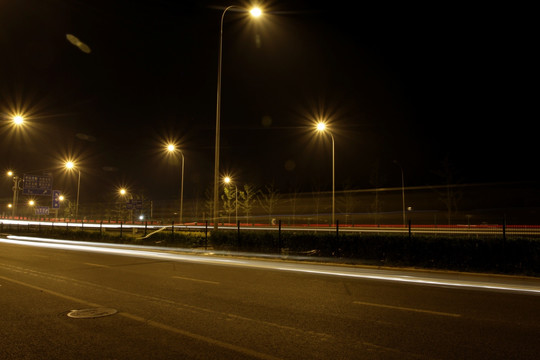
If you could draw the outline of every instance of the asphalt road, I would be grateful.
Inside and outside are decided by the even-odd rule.
[[[93,246],[83,247],[62,243],[45,247],[40,243],[21,243],[0,238],[0,359],[506,359],[537,359],[540,351],[540,279],[536,279],[400,270],[390,270],[204,255],[187,255],[172,251]],[[75,313],[70,311],[84,309],[92,311]],[[77,318],[73,315],[88,315],[90,318]],[[109,309],[112,315],[100,316]]]

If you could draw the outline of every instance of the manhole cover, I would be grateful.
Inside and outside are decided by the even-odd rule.
[[[91,308],[87,309],[71,310],[67,315],[68,317],[77,318],[94,318],[108,316],[117,313],[117,309],[107,308]]]

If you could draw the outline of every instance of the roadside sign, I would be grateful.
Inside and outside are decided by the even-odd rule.
[[[49,207],[45,206],[36,206],[35,209],[35,214],[38,215],[49,215]]]
[[[25,195],[33,195],[50,196],[52,191],[52,175],[32,175],[24,174],[23,179],[23,189],[22,193]]]

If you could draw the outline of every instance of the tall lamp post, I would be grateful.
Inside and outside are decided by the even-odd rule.
[[[80,193],[80,189],[81,171],[77,168],[76,168],[75,163],[71,161],[68,161],[65,163],[65,167],[69,170],[75,169],[77,170],[78,174],[77,191],[76,204],[75,215],[75,219],[78,219],[79,198]]]
[[[406,218],[405,205],[404,186],[404,172],[402,166],[395,160],[394,159],[394,164],[395,164],[399,167],[401,171],[402,195],[402,209],[403,225],[406,226]]]
[[[331,138],[332,142],[332,225],[336,224],[335,223],[335,143],[334,138],[332,134],[327,128],[326,124],[323,122],[318,122],[317,125],[317,130],[320,132],[328,132]]]
[[[223,24],[225,15],[228,10],[235,8],[246,10],[247,9],[234,5],[232,5],[225,8],[221,16],[220,28],[219,49],[218,64],[217,87],[216,110],[216,125],[215,148],[215,158],[214,181],[213,208],[214,230],[218,230],[218,204],[219,182],[219,169],[220,135],[220,118],[221,96],[222,59],[223,41]],[[253,17],[259,17],[262,13],[259,8],[254,8],[249,11]]]
[[[183,221],[183,194],[184,174],[184,166],[185,160],[182,150],[177,150],[180,152],[182,161],[181,168],[181,176],[180,197],[180,209],[179,215],[180,225]],[[175,152],[177,147],[173,144],[168,144],[167,147],[167,151],[171,153]]]

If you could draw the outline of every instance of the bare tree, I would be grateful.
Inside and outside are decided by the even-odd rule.
[[[257,197],[260,205],[265,210],[269,217],[269,222],[272,223],[272,216],[277,205],[281,197],[279,190],[275,187],[273,183],[269,185],[265,185],[265,191],[260,191]]]
[[[224,213],[228,216],[228,223],[230,223],[230,220],[231,214],[235,212],[236,206],[236,188],[233,186],[229,186],[225,185],[223,189],[223,195],[222,193],[221,198],[223,205],[223,209]]]
[[[257,191],[256,186],[249,184],[245,184],[241,190],[239,190],[238,197],[239,206],[242,210],[246,219],[249,224],[249,219],[252,213],[254,204],[256,199]]]

